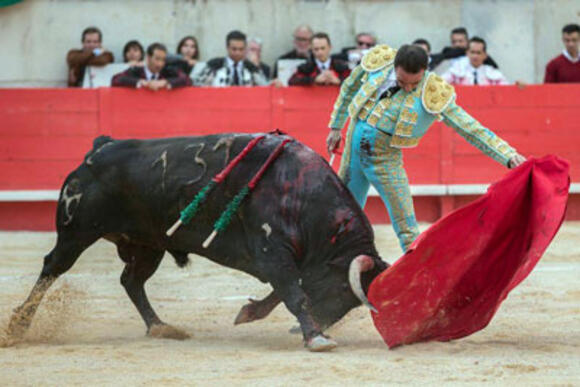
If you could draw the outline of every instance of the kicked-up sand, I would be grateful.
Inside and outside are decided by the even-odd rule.
[[[580,222],[567,222],[563,227],[542,259],[528,278],[509,295],[487,328],[458,341],[421,343],[389,350],[375,329],[368,311],[361,307],[354,310],[327,332],[340,346],[330,353],[311,353],[303,348],[301,335],[287,333],[297,322],[282,304],[265,320],[234,326],[234,318],[249,296],[261,298],[270,293],[270,287],[247,275],[217,265],[201,257],[193,256],[191,264],[183,270],[178,268],[167,255],[157,273],[148,281],[146,288],[153,306],[164,321],[186,331],[192,338],[182,341],[145,337],[145,326],[119,281],[123,266],[112,244],[101,240],[86,251],[70,271],[57,280],[43,301],[24,342],[0,349],[0,385],[124,385],[151,386],[170,385],[386,385],[399,384],[430,385],[484,384],[511,385],[580,385]],[[27,296],[41,269],[43,256],[54,246],[56,233],[0,233],[0,345],[11,313]],[[383,258],[391,263],[401,254],[391,226],[376,226],[377,245]]]

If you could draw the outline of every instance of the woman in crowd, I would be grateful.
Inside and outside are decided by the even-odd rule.
[[[181,57],[180,63],[176,63],[193,81],[197,75],[205,67],[205,63],[199,61],[200,53],[199,46],[196,38],[190,35],[181,39],[177,47],[176,53]]]
[[[136,40],[131,40],[125,44],[123,52],[124,63],[128,63],[132,66],[138,66],[143,65],[144,55],[144,50],[142,45]]]

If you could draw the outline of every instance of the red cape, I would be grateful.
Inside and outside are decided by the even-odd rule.
[[[374,324],[389,347],[421,341],[437,340],[446,341],[470,335],[486,326],[510,291],[530,273],[555,235],[564,218],[570,182],[568,163],[554,156],[547,156],[540,159],[530,159],[490,187],[487,193],[472,203],[453,212],[440,220],[419,236],[406,254],[373,281],[368,292],[369,301],[377,308],[378,313],[372,313]]]

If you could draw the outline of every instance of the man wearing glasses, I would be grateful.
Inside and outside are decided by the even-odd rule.
[[[296,28],[293,34],[293,43],[294,49],[284,54],[278,58],[275,64],[272,78],[278,78],[278,60],[291,59],[301,59],[312,60],[311,45],[311,40],[313,35],[313,31],[311,27],[307,25],[301,25]]]
[[[333,58],[342,60],[348,63],[351,70],[355,68],[359,64],[362,57],[367,51],[376,45],[376,39],[374,35],[370,33],[366,32],[362,32],[357,34],[355,39],[356,43],[356,47],[347,47],[343,48],[339,54],[333,55]]]

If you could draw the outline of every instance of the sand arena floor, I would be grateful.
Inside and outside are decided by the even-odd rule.
[[[218,266],[203,258],[193,257],[191,265],[179,270],[168,255],[146,287],[151,301],[161,318],[191,334],[192,338],[185,341],[160,340],[146,337],[144,324],[119,283],[119,277],[123,267],[112,244],[101,240],[83,254],[72,270],[58,280],[42,304],[25,341],[13,347],[0,348],[0,384],[4,386],[23,385],[318,385],[444,384],[580,385],[580,222],[565,224],[544,257],[529,277],[511,293],[487,328],[469,337],[449,343],[424,343],[388,350],[372,324],[368,311],[359,307],[327,332],[340,344],[332,353],[310,353],[302,347],[301,336],[287,333],[296,319],[281,305],[265,320],[234,327],[233,320],[248,296],[264,297],[271,288],[244,274]],[[0,332],[4,331],[12,309],[22,302],[32,286],[42,266],[42,257],[53,247],[55,233],[0,233]],[[394,235],[389,226],[377,226],[377,244],[383,258],[391,262],[400,255]]]

